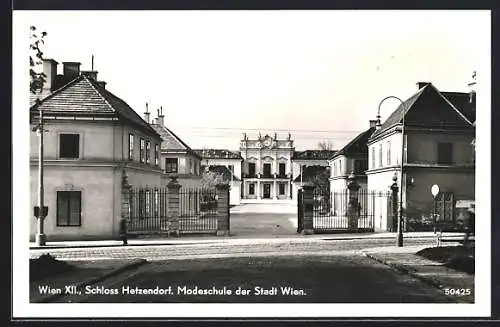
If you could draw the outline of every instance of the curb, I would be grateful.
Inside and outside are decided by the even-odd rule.
[[[232,242],[231,240],[239,241],[241,238],[235,238],[227,237],[216,240],[193,242],[181,242],[183,241],[166,243],[140,243],[124,245],[122,244],[112,244],[96,245],[92,244],[86,245],[65,245],[43,246],[30,246],[29,250],[46,250],[48,251],[54,249],[74,249],[97,248],[126,247],[167,246],[188,245],[211,244]],[[374,237],[366,236],[340,237],[319,237],[311,238],[307,237],[297,237],[296,239],[300,240],[333,241],[365,240],[389,240],[395,238],[392,236],[372,236]],[[403,239],[424,240],[431,240],[435,239],[435,236],[407,236]],[[273,241],[278,238],[272,238]]]
[[[113,244],[95,245],[89,244],[91,245],[65,245],[43,246],[30,246],[29,249],[32,250],[43,250],[64,249],[71,249],[94,248],[100,248],[123,247],[130,247],[153,246],[173,246],[180,245],[203,244],[208,244],[213,242],[201,242],[185,243],[177,242],[175,243],[147,243],[129,244],[125,245],[121,244]]]
[[[440,290],[444,290],[444,287],[440,281],[431,277],[425,277],[417,274],[415,270],[407,266],[398,264],[378,258],[377,257],[366,252],[362,252],[363,255],[373,260],[385,265],[398,272],[402,274],[409,275],[423,282]],[[454,298],[456,302],[461,303],[471,303],[467,301],[462,301],[458,298]]]
[[[408,266],[396,264],[389,261],[383,260],[363,251],[363,255],[371,259],[390,267],[399,272],[403,274],[407,274],[420,280],[426,283],[439,289],[443,289],[443,285],[439,281],[435,279],[430,277],[426,277],[416,274],[414,269],[409,268]]]
[[[94,284],[102,281],[106,279],[117,275],[124,272],[138,267],[148,262],[144,259],[135,259],[128,264],[127,264],[115,269],[110,272],[94,278],[76,284],[76,288],[83,288],[86,286]],[[57,299],[61,298],[65,296],[65,294],[54,294],[42,298],[36,301],[32,301],[35,303],[44,303],[51,302]]]

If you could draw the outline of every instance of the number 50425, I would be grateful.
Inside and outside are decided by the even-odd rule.
[[[445,295],[458,296],[463,296],[470,295],[471,293],[471,289],[467,288],[453,289],[455,288],[446,288],[444,289]]]

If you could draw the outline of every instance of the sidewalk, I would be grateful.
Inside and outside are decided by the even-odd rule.
[[[394,246],[365,249],[361,252],[368,257],[379,262],[391,267],[401,273],[410,275],[426,283],[434,286],[440,289],[445,293],[447,289],[460,290],[459,294],[451,295],[457,302],[464,303],[474,303],[474,275],[470,275],[466,273],[449,268],[442,263],[426,259],[416,254],[419,251],[429,247],[428,245],[412,246],[398,247]],[[471,290],[469,291],[461,291],[463,290]],[[470,292],[469,294],[463,294]]]
[[[128,246],[161,246],[176,245],[215,244],[250,244],[273,243],[304,242],[329,241],[350,240],[391,239],[395,239],[395,233],[385,232],[379,232],[375,233],[350,233],[328,234],[317,234],[304,236],[299,234],[293,235],[278,235],[271,237],[263,237],[235,236],[223,237],[207,236],[193,237],[193,236],[166,238],[166,237],[134,239],[128,239]],[[59,241],[47,242],[45,246],[39,246],[34,242],[30,242],[29,247],[31,250],[39,249],[78,248],[123,247],[123,242],[115,240],[100,240],[96,241]],[[437,236],[432,232],[413,232],[404,234],[404,239],[433,239]],[[443,233],[444,236],[456,236],[457,240],[463,237],[463,233]]]

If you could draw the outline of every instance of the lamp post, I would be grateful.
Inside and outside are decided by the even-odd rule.
[[[402,248],[403,244],[403,216],[402,218],[403,212],[403,187],[404,175],[403,171],[404,165],[403,166],[404,158],[405,147],[404,136],[405,114],[405,105],[403,100],[398,97],[394,96],[388,96],[381,100],[378,106],[377,121],[377,129],[381,127],[380,120],[380,109],[381,105],[385,100],[390,99],[395,99],[400,101],[403,107],[402,118],[402,124],[401,133],[402,137],[401,152],[401,157],[400,168],[401,172],[400,185],[400,191],[399,212],[397,222],[397,246]]]
[[[44,246],[46,243],[46,236],[44,232],[44,219],[47,214],[44,204],[44,187],[43,178],[44,170],[43,159],[44,155],[43,140],[44,129],[43,116],[43,111],[39,108],[39,123],[36,129],[38,131],[40,139],[39,142],[39,151],[38,174],[38,202],[37,225],[37,233],[35,237],[36,244],[39,246]]]

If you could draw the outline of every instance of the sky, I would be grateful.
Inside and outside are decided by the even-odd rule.
[[[489,38],[480,37],[491,28],[489,11],[360,11],[337,11],[333,10],[303,11],[277,11],[14,11],[14,29],[26,29],[28,45],[29,26],[34,25],[38,30],[47,32],[43,57],[58,60],[60,74],[64,60],[81,62],[81,70],[90,70],[92,54],[99,79],[107,82],[106,88],[124,100],[142,116],[147,102],[154,119],[158,107],[162,106],[166,125],[193,148],[223,148],[237,150],[244,131],[251,138],[257,136],[259,131],[285,138],[290,131],[297,150],[316,149],[318,141],[329,141],[338,150],[359,133],[368,128],[370,119],[375,119],[380,102],[386,96],[397,96],[404,100],[417,91],[416,82],[432,82],[439,90],[467,92],[472,73],[476,69],[478,77],[489,76],[490,72],[480,72],[480,61],[489,50]],[[398,100],[387,100],[380,105],[382,121],[398,106]]]

